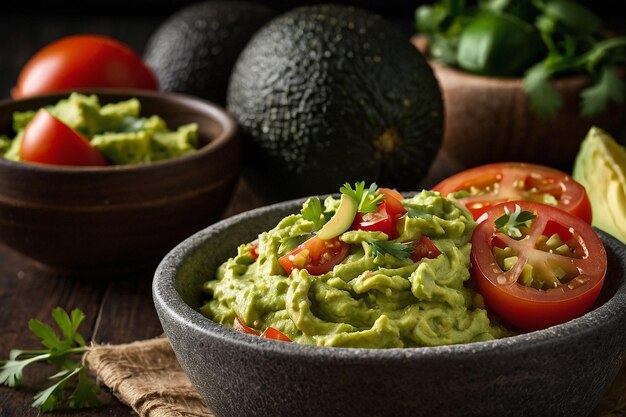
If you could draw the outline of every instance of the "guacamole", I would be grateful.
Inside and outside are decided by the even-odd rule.
[[[134,98],[120,102],[101,105],[97,96],[73,93],[67,98],[45,108],[54,116],[89,140],[92,146],[99,150],[110,163],[118,165],[144,163],[167,159],[188,154],[198,148],[198,125],[194,123],[183,125],[174,131],[170,130],[163,119],[156,115],[145,117],[140,116],[141,105],[138,99]],[[17,133],[12,139],[5,135],[0,135],[0,154],[9,159],[19,161],[21,138],[27,125],[34,117],[37,110],[13,113],[13,130]]]
[[[236,256],[224,262],[203,286],[210,299],[199,309],[206,317],[231,327],[236,318],[259,332],[270,327],[278,330],[295,342],[319,346],[385,348],[432,346],[486,340],[504,336],[504,330],[491,322],[483,306],[482,297],[468,286],[472,232],[476,225],[470,213],[436,192],[423,191],[401,202],[407,212],[398,219],[399,236],[389,243],[387,234],[378,231],[348,230],[338,235],[338,240],[349,246],[349,253],[327,273],[313,275],[305,268],[294,268],[289,275],[278,260],[315,231],[316,223],[305,218],[303,212],[285,217],[271,230],[260,234],[257,241],[240,245]],[[383,251],[379,247],[400,248],[418,240],[426,235],[437,248],[438,256],[415,261],[391,250]],[[324,202],[325,215],[333,215],[340,202],[329,196]]]

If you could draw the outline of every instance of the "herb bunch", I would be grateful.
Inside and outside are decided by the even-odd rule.
[[[38,337],[45,349],[35,350],[23,350],[15,349],[10,352],[8,360],[0,361],[0,384],[10,387],[16,388],[22,385],[24,369],[29,365],[40,362],[46,362],[58,368],[58,372],[48,378],[54,383],[36,394],[32,406],[43,412],[52,411],[64,406],[75,409],[94,407],[101,403],[97,395],[99,391],[98,386],[88,378],[84,366],[80,361],[80,357],[87,350],[84,339],[78,332],[78,328],[85,318],[84,313],[79,309],[74,309],[69,315],[63,308],[58,307],[52,310],[52,316],[60,332],[61,336],[48,324],[32,318],[28,324],[29,330]],[[71,382],[73,389],[69,390]]]
[[[563,105],[563,100],[549,82],[557,76],[572,74],[588,74],[593,83],[581,92],[581,116],[590,116],[602,113],[611,102],[621,103],[626,95],[626,85],[616,74],[616,68],[626,63],[626,37],[606,37],[600,18],[576,0],[481,0],[474,6],[468,6],[465,0],[438,0],[432,5],[420,6],[416,11],[416,28],[429,39],[431,56],[439,62],[481,75],[511,77],[524,76],[524,89],[529,98],[530,107],[543,118],[551,118]]]

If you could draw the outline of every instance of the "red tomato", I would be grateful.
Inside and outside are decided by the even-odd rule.
[[[378,193],[384,195],[384,202],[388,213],[393,216],[399,216],[403,215],[407,211],[402,204],[404,198],[399,192],[394,189],[384,188],[379,188]]]
[[[276,329],[272,327],[268,327],[261,335],[261,337],[282,341],[288,342],[292,342],[292,340],[287,336],[283,333]]]
[[[411,258],[414,262],[417,262],[424,258],[433,259],[437,257],[441,254],[440,250],[434,244],[427,236],[421,236],[419,240],[415,243],[415,247],[412,253]]]
[[[579,217],[590,225],[592,216],[591,205],[584,187],[567,174],[549,167],[525,163],[508,162],[489,164],[469,169],[447,178],[435,186],[433,190],[438,191],[444,196],[461,191],[469,191],[473,186],[476,194],[457,199],[469,209],[476,220],[492,206],[502,202],[518,200],[540,201],[545,194],[555,197],[558,207]]]
[[[140,56],[123,43],[108,37],[96,35],[74,35],[52,42],[39,51],[26,63],[19,76],[17,86],[12,89],[12,98],[19,98],[57,91],[85,88],[108,87],[150,89],[157,90],[157,81],[151,70],[144,64]]]
[[[534,330],[565,322],[589,311],[599,294],[602,287],[607,266],[606,252],[600,239],[591,227],[582,219],[555,207],[527,201],[518,201],[495,205],[486,211],[484,219],[473,232],[471,258],[473,275],[479,291],[483,295],[486,304],[505,320],[523,330]],[[513,212],[517,203],[524,210],[537,214],[524,239],[515,239],[497,230],[494,221],[504,213],[504,206]],[[559,231],[568,231],[570,238],[567,242],[569,254],[560,254],[555,250],[548,251],[540,245],[554,232],[560,236]],[[525,285],[522,281],[529,269],[539,277],[549,277],[551,285],[537,288]],[[493,247],[510,248],[512,264],[508,270],[499,264]]]
[[[259,336],[260,332],[245,325],[239,318],[240,317],[235,317],[232,328],[238,331]]]
[[[249,250],[250,254],[254,260],[257,260],[259,256],[258,251],[258,239],[252,242],[252,245]]]
[[[25,128],[20,149],[20,158],[25,161],[45,164],[79,166],[96,166],[107,165],[107,161],[101,153],[89,143],[89,141],[80,134],[53,116],[46,109],[40,109],[33,119]]]
[[[332,270],[333,267],[345,259],[350,249],[349,245],[335,238],[325,241],[315,235],[285,255],[279,258],[279,263],[289,275],[296,268],[306,269],[312,275],[321,275]]]
[[[357,213],[350,229],[356,230],[377,231],[387,234],[390,240],[398,237],[399,235],[397,228],[398,218],[403,215],[407,211],[402,204],[403,196],[395,190],[384,188],[379,188],[378,193],[384,195],[384,199],[378,206],[376,212],[364,213]]]

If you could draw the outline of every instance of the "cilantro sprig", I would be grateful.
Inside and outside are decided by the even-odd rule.
[[[39,320],[33,319],[29,321],[28,326],[31,332],[38,337],[45,349],[35,350],[23,350],[15,349],[10,352],[8,360],[0,361],[0,384],[14,388],[19,387],[23,382],[23,375],[25,368],[29,365],[40,362],[46,362],[59,368],[58,372],[47,379],[55,382],[33,396],[32,406],[42,412],[49,412],[66,405],[70,408],[77,409],[99,406],[101,403],[97,395],[99,391],[98,386],[88,378],[84,366],[80,361],[80,357],[87,349],[84,338],[78,333],[78,328],[85,318],[84,313],[79,309],[73,309],[69,315],[63,308],[58,307],[53,309],[51,314],[59,330],[60,334],[49,325]],[[70,382],[72,382],[73,389],[67,397]]]
[[[504,214],[495,220],[495,225],[497,230],[514,238],[518,238],[522,237],[522,233],[520,227],[529,227],[529,222],[537,217],[533,212],[524,210],[523,212],[520,206],[516,204],[513,212],[510,211],[508,207],[504,207],[505,214]]]
[[[474,4],[461,0],[436,0],[433,4],[418,7],[416,11],[416,28],[429,39],[429,55],[439,62],[481,75],[493,76],[524,77],[524,90],[528,97],[531,109],[544,118],[552,118],[563,105],[563,100],[550,81],[561,75],[576,74],[588,75],[593,82],[580,92],[580,115],[592,116],[603,112],[611,102],[620,103],[626,99],[626,85],[615,73],[616,68],[626,63],[626,36],[607,37],[601,19],[580,2],[573,0],[484,0]]]
[[[410,258],[414,249],[413,245],[410,243],[405,243],[382,240],[373,240],[368,243],[370,243],[372,252],[372,256],[376,257],[379,253],[383,255],[388,254],[400,260],[406,259]]]
[[[304,219],[310,221],[314,223],[314,230],[319,231],[332,215],[332,213],[323,210],[321,200],[317,197],[311,197],[305,201],[301,210],[301,214]]]
[[[365,181],[355,183],[354,190],[349,183],[345,183],[340,189],[340,192],[349,196],[357,202],[357,211],[363,213],[374,212],[385,196],[382,194],[377,194],[378,187],[376,183],[372,183],[369,188],[365,189]]]

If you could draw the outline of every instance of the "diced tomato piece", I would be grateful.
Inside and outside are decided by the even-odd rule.
[[[336,238],[324,240],[315,235],[288,253],[279,258],[279,262],[288,275],[295,269],[306,269],[311,275],[321,275],[330,271],[336,265],[345,259],[350,249],[350,245],[345,243]]]
[[[415,248],[411,255],[411,259],[415,262],[417,262],[424,258],[433,259],[439,256],[442,253],[432,241],[431,239],[426,236],[421,236],[415,244]]]
[[[235,317],[232,328],[238,331],[259,336],[260,332],[247,326],[243,323],[239,317]]]
[[[268,327],[261,335],[261,337],[276,340],[288,342],[292,342],[292,340],[287,336],[283,333],[276,329],[272,327]]]

